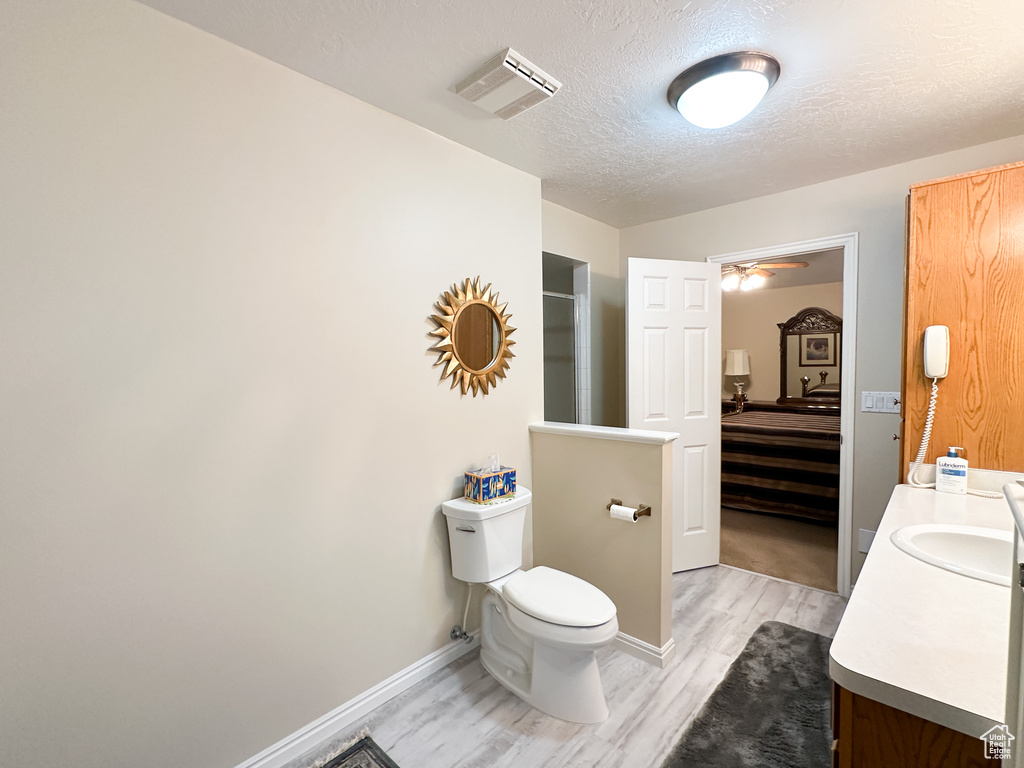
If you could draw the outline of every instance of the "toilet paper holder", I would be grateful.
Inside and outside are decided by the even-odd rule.
[[[639,504],[635,511],[634,516],[637,518],[645,516],[652,516],[651,507],[648,505]],[[606,508],[606,510],[610,512],[613,505],[618,506],[624,505],[620,499],[612,498]]]

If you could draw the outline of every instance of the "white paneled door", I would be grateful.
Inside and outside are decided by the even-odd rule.
[[[680,437],[673,445],[672,515],[673,519],[672,570],[676,572],[719,563],[720,539],[721,409],[721,267],[717,264],[665,260],[629,258],[627,269],[627,373],[628,423],[630,428],[678,432]]]

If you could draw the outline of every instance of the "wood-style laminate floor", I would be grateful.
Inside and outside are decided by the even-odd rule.
[[[846,604],[839,596],[721,565],[674,575],[673,589],[673,632],[677,657],[662,670],[609,646],[598,654],[610,715],[602,724],[583,726],[555,719],[528,706],[489,676],[480,664],[478,651],[473,651],[377,709],[350,730],[353,735],[364,726],[401,768],[534,768],[654,768],[659,765],[759,625],[766,620],[780,621],[833,637]],[[306,758],[305,765],[333,748],[325,744]]]

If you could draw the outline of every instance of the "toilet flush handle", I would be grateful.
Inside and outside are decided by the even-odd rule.
[[[474,528],[470,526],[457,526],[456,529],[457,531],[462,532],[474,533],[476,532]]]

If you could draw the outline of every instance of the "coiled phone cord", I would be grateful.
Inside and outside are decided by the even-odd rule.
[[[922,488],[934,488],[936,483],[921,483],[916,480],[916,475],[925,458],[930,440],[938,393],[937,378],[933,378],[931,393],[927,415],[919,451],[915,460],[912,464],[908,476],[908,481],[911,486]],[[1004,494],[968,488],[966,493],[986,498],[1002,498]]]
[[[931,435],[938,393],[937,378],[933,378],[930,398],[926,420],[918,454],[910,469],[908,480],[911,485],[922,488],[934,488],[935,483],[921,483],[916,480],[916,475],[926,455]]]

